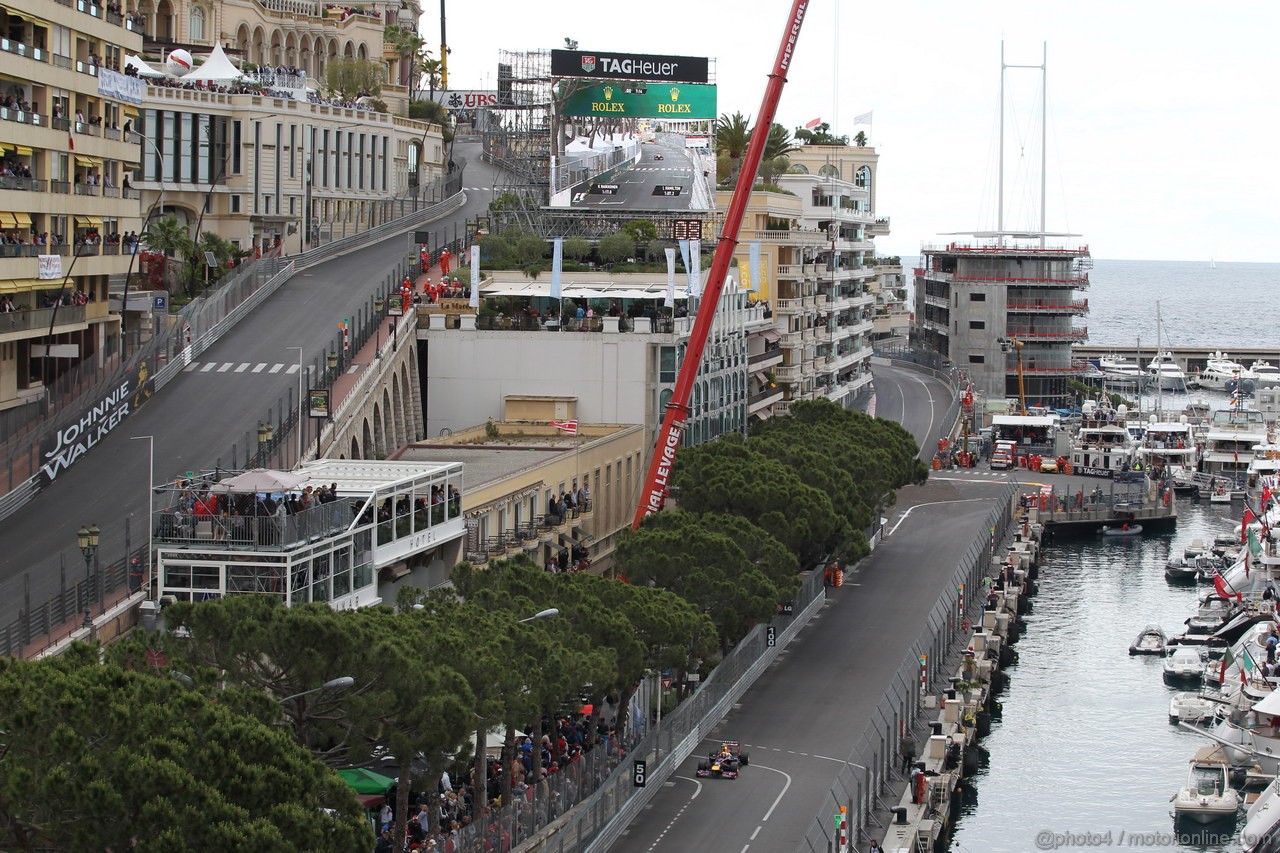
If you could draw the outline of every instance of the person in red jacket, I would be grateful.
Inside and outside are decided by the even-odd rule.
[[[452,257],[451,252],[446,248],[441,252],[439,260],[442,276],[448,276],[450,271],[450,264]]]

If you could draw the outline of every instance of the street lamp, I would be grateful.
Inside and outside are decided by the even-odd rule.
[[[329,370],[332,371],[336,370],[339,364],[339,356],[335,350],[331,350],[326,357],[326,363]]]
[[[375,299],[374,308],[376,319],[375,360],[381,360],[381,352],[380,339],[382,314],[386,306],[386,301],[384,297],[379,296]]]
[[[524,619],[518,620],[518,623],[524,623],[536,620],[555,616],[559,615],[559,610],[555,608],[549,608],[541,611],[530,617]]]
[[[148,486],[148,513],[147,520],[148,540],[147,561],[148,579],[152,577],[153,541],[155,523],[154,512],[154,438],[151,434],[143,436],[132,436],[130,440],[148,440],[149,463]]]
[[[298,403],[297,442],[297,456],[296,463],[301,464],[303,457],[303,428],[305,408],[305,403],[303,387],[303,346],[290,346],[285,349],[298,351],[298,387],[299,399]]]
[[[77,543],[85,559],[86,573],[86,594],[83,627],[92,631],[93,624],[90,610],[92,590],[91,569],[92,561],[99,543],[101,529],[95,524],[88,527],[82,526],[77,533]]]
[[[268,422],[260,422],[257,429],[257,440],[260,447],[269,444],[274,438],[274,427]]]
[[[316,688],[288,696],[281,699],[277,700],[280,704],[308,695],[329,690],[347,690],[355,684],[355,679],[350,676],[342,676],[333,679]]]

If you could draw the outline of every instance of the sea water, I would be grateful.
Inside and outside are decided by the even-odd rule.
[[[1172,586],[1162,575],[1166,561],[1197,537],[1207,542],[1239,522],[1240,504],[1227,506],[1182,500],[1177,530],[1133,539],[1057,539],[1044,553],[1039,586],[1023,637],[1015,647],[1021,660],[1009,670],[1011,685],[1000,697],[1004,715],[981,745],[989,752],[984,767],[971,779],[973,790],[958,822],[951,847],[956,853],[1026,853],[1037,850],[1239,850],[1238,834],[1244,819],[1226,834],[1194,837],[1176,836],[1170,799],[1185,782],[1189,759],[1210,741],[1168,722],[1168,703],[1175,690],[1164,684],[1159,656],[1129,656],[1128,646],[1148,623],[1159,624],[1169,636],[1180,634],[1207,586]]]

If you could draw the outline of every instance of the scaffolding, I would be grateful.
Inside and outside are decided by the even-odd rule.
[[[526,227],[533,228],[536,212],[548,201],[551,131],[551,94],[550,50],[521,51],[499,51],[498,76],[498,107],[487,111],[482,122],[484,158],[499,169],[499,177],[495,187],[495,199],[502,199],[505,213]]]

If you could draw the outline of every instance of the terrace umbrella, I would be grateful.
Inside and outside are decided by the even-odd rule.
[[[231,493],[284,492],[296,490],[309,480],[309,475],[267,469],[253,469],[223,480],[211,487],[211,491],[218,494]]]
[[[337,771],[338,775],[358,794],[369,795],[385,795],[396,780],[367,769],[359,768],[345,768]]]

